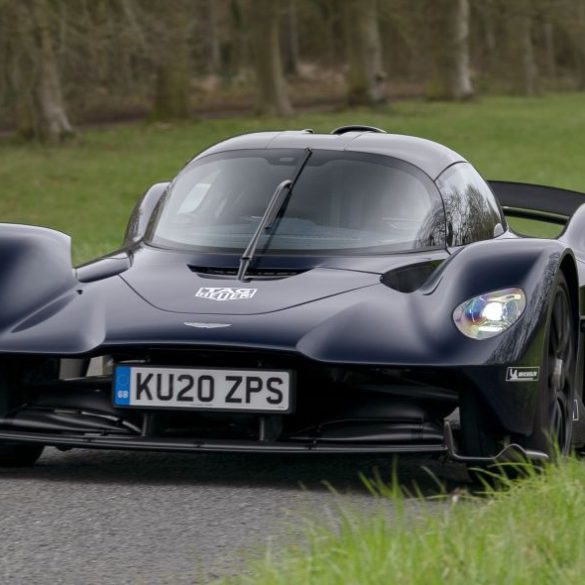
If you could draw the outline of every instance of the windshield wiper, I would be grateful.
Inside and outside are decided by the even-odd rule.
[[[262,217],[255,232],[241,258],[237,275],[238,280],[243,281],[246,279],[246,275],[251,263],[254,259],[262,235],[271,231],[279,214],[290,198],[294,187],[298,180],[304,168],[312,154],[312,150],[307,147],[305,155],[301,161],[293,178],[282,181],[276,188],[271,197],[265,212]]]

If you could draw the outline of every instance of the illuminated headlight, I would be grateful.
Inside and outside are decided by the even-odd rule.
[[[455,324],[461,333],[471,338],[480,340],[490,338],[506,330],[520,318],[526,306],[526,298],[522,289],[514,288],[496,291],[484,294],[465,301],[454,310],[453,317]]]

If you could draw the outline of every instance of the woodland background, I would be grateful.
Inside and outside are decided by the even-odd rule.
[[[462,101],[488,94],[538,95],[552,91],[585,91],[585,0],[0,0],[0,129],[21,138],[57,143],[68,140],[89,124],[136,119],[159,121],[230,115],[290,115],[296,109],[332,109],[347,106],[385,107],[401,97]]]

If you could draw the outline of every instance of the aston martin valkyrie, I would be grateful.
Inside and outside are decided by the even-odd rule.
[[[583,335],[585,292],[585,197],[579,193],[534,185],[485,181],[469,162],[448,147],[420,138],[389,134],[372,127],[346,126],[322,135],[308,130],[254,133],[225,140],[194,157],[171,182],[155,183],[135,206],[120,250],[76,268],[71,265],[70,237],[48,228],[0,223],[0,465],[34,464],[44,447],[178,451],[420,453],[441,454],[472,464],[503,460],[520,455],[540,460],[585,444],[583,392]],[[558,224],[562,234],[556,239],[523,237],[507,225],[512,216]]]

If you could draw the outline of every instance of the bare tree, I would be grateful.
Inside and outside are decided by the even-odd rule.
[[[297,5],[297,0],[287,0],[287,8],[285,17],[284,38],[285,70],[288,75],[298,75],[299,71],[299,45],[298,28]]]
[[[577,57],[578,87],[581,91],[585,90],[585,8],[585,4],[584,0],[575,0],[575,5],[576,17],[572,35],[575,52]]]
[[[473,88],[471,80],[469,49],[469,27],[470,13],[468,0],[455,0],[454,4],[453,33],[453,77],[451,90],[453,95],[456,99],[465,99],[469,97],[473,94]]]
[[[431,52],[433,63],[433,78],[427,92],[429,97],[433,99],[463,100],[472,97],[474,92],[471,79],[469,49],[469,24],[470,14],[468,0],[432,0],[432,13]]]
[[[544,50],[544,69],[549,78],[553,78],[557,76],[556,57],[556,53],[555,32],[554,23],[551,18],[545,15],[545,20],[542,25],[543,30]]]
[[[221,50],[219,32],[219,19],[218,0],[206,0],[207,12],[207,21],[208,27],[207,31],[208,47],[208,55],[209,59],[208,64],[208,68],[211,73],[218,73],[221,66]]]
[[[516,0],[505,5],[509,17],[508,21],[510,53],[513,73],[513,82],[516,92],[525,95],[533,95],[537,93],[537,68],[532,37],[534,18],[534,7],[531,0]]]
[[[21,52],[21,58],[13,64],[22,69],[12,75],[15,91],[20,93],[19,126],[24,134],[55,145],[75,135],[68,116],[61,85],[60,71],[57,63],[55,43],[58,21],[52,7],[46,0],[29,0],[18,5],[14,3],[6,3],[3,7],[16,30],[13,39],[12,51]]]
[[[385,75],[382,65],[382,53],[380,41],[377,0],[345,0],[345,23],[347,42],[348,73],[347,78],[347,100],[350,105],[374,105],[384,103],[387,99],[384,86]]]
[[[163,3],[155,2],[147,2],[143,2],[143,8],[149,13],[150,19],[149,28],[155,33],[157,41],[154,56],[156,74],[154,104],[151,115],[153,119],[164,120],[188,118],[190,114],[190,92],[191,70],[189,41],[193,18],[190,2],[186,0],[167,0]]]
[[[476,46],[480,47],[480,65],[483,69],[482,73],[488,77],[494,76],[496,72],[496,65],[498,61],[498,47],[496,26],[497,22],[498,8],[496,4],[496,0],[483,0],[470,3],[473,10],[474,8],[475,23],[477,27],[475,42]]]
[[[585,91],[585,0],[0,0],[0,126],[7,129],[20,128],[23,135],[60,143],[73,132],[70,116],[86,121],[108,120],[151,111],[153,119],[188,117],[196,95],[206,106],[218,97],[218,107],[241,107],[254,89],[259,113],[285,115],[292,112],[284,76],[296,74],[301,52],[307,78],[315,82],[308,99],[339,100],[345,76],[346,99],[349,103],[370,106],[385,102],[387,86],[404,95],[419,93],[424,84],[429,98],[463,100],[474,94],[474,83],[493,92],[505,89],[529,95],[539,92],[539,69],[549,89],[575,87]],[[211,72],[218,78],[197,79]]]
[[[292,114],[292,109],[288,96],[287,88],[284,77],[280,45],[280,0],[248,0],[247,7],[247,16],[252,35],[253,51],[253,57],[256,75],[256,91],[257,99],[256,104],[257,112],[262,115],[273,115],[286,116]]]
[[[582,91],[585,90],[585,0],[557,0],[556,20],[560,28],[566,35],[568,39],[573,59],[573,64],[576,75],[577,88]]]

